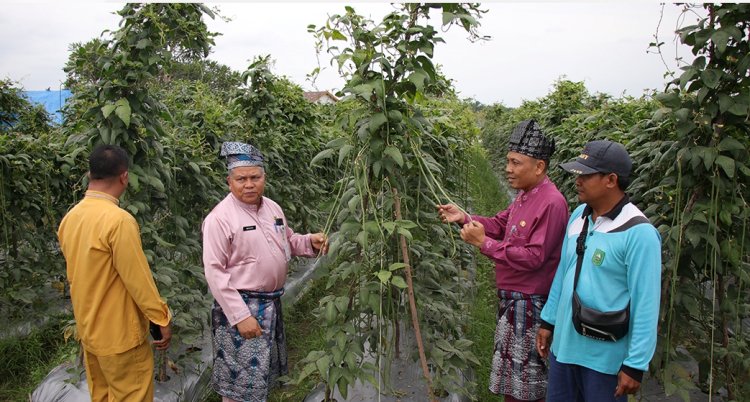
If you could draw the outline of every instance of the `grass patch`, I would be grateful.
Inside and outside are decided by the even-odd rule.
[[[0,340],[0,355],[4,361],[0,365],[0,401],[28,401],[30,395],[36,387],[47,375],[52,369],[65,361],[71,360],[77,353],[78,348],[75,342],[65,342],[61,331],[72,317],[68,316],[58,316],[49,320],[47,324],[22,338],[12,338]]]
[[[293,378],[301,371],[302,367],[297,367],[297,363],[304,358],[313,350],[324,350],[326,343],[324,336],[325,331],[322,325],[316,322],[317,318],[311,312],[318,307],[318,300],[331,293],[331,289],[326,290],[327,276],[322,276],[314,281],[304,295],[290,308],[284,311],[285,317],[285,326],[288,352],[289,376]],[[320,378],[313,373],[296,386],[288,385],[281,389],[274,389],[269,396],[269,402],[300,401],[318,384]]]
[[[493,216],[508,205],[509,201],[507,193],[501,185],[490,164],[488,159],[487,152],[477,144],[469,149],[469,164],[470,168],[468,180],[469,184],[469,191],[472,201],[472,211],[477,214],[485,216]]]
[[[498,400],[498,396],[489,392],[489,378],[492,359],[492,353],[494,346],[494,334],[496,325],[497,301],[494,274],[494,264],[484,256],[478,256],[476,283],[476,297],[472,304],[469,312],[470,318],[465,337],[473,342],[472,353],[478,358],[480,365],[473,367],[476,384],[476,393],[473,400],[482,401]]]

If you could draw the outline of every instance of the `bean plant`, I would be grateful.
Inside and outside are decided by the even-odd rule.
[[[324,26],[308,28],[319,39],[319,50],[324,46],[347,81],[341,92],[346,109],[336,121],[345,136],[333,140],[312,161],[313,166],[331,159],[344,171],[335,188],[335,202],[326,227],[327,232],[338,229],[331,242],[331,258],[336,262],[330,269],[328,285],[335,293],[320,300],[318,317],[326,326],[327,350],[312,351],[304,361],[299,380],[316,371],[326,384],[326,398],[330,399],[335,387],[344,396],[356,381],[369,381],[382,392],[392,391],[388,378],[390,357],[399,355],[403,335],[414,339],[413,358],[419,360],[431,399],[450,390],[470,394],[470,384],[463,381],[462,370],[476,362],[462,331],[468,284],[466,268],[452,229],[436,221],[435,204],[453,201],[465,189],[465,153],[472,141],[471,135],[456,130],[449,117],[426,112],[431,98],[448,95],[448,81],[437,72],[432,60],[436,45],[442,41],[434,27],[429,24],[430,10],[442,11],[443,26],[460,25],[474,39],[480,39],[476,30],[481,12],[477,4],[404,4],[376,24],[347,7],[345,14],[331,16]],[[411,331],[405,331],[407,310],[411,319]]]

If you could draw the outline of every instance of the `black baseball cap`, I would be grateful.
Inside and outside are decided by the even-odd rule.
[[[581,154],[573,161],[561,164],[560,167],[568,172],[580,175],[584,175],[596,173],[614,173],[623,178],[629,177],[632,169],[632,161],[628,153],[623,145],[619,143],[607,140],[597,140],[586,143]]]

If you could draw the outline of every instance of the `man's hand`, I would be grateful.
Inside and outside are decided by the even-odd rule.
[[[635,394],[640,387],[641,383],[637,381],[621,370],[618,374],[618,384],[616,388],[614,396],[617,397],[629,394]]]
[[[461,238],[466,242],[475,246],[480,247],[484,244],[485,238],[485,230],[482,224],[476,221],[471,221],[463,226],[460,232]]]
[[[323,233],[315,233],[310,235],[310,240],[313,248],[320,251],[323,255],[327,254],[329,246],[327,236]]]
[[[543,328],[539,328],[537,332],[536,339],[536,345],[537,351],[540,357],[544,358],[548,358],[550,348],[552,335],[552,331]]]
[[[463,212],[461,212],[457,206],[453,204],[447,204],[445,205],[437,205],[438,213],[440,218],[443,223],[447,223],[456,222],[462,224],[465,218]]]
[[[260,326],[258,322],[254,317],[250,316],[236,325],[239,332],[242,337],[246,339],[250,339],[262,336],[262,331]]]
[[[171,327],[171,323],[166,326],[160,326],[159,328],[162,336],[161,340],[155,341],[152,342],[156,350],[165,350],[169,347],[172,335]]]

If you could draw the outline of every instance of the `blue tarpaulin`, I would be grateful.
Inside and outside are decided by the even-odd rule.
[[[24,91],[24,93],[32,103],[43,105],[46,110],[52,117],[54,122],[59,124],[62,123],[62,115],[61,111],[65,102],[71,95],[71,91],[67,89],[63,90],[52,90],[30,91]]]

